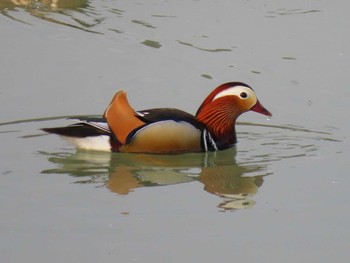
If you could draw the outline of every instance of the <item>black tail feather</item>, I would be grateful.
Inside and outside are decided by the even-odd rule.
[[[80,123],[76,124],[65,127],[46,128],[40,129],[46,132],[70,137],[76,137],[81,138],[93,136],[109,135],[111,134],[107,132],[90,125],[83,123]]]

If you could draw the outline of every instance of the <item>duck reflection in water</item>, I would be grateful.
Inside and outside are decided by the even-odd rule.
[[[218,207],[224,210],[236,210],[251,207],[256,203],[251,198],[256,194],[259,188],[263,183],[263,177],[269,174],[268,173],[265,165],[241,165],[236,163],[235,158],[236,151],[234,147],[225,151],[201,153],[195,153],[172,155],[130,154],[110,153],[86,151],[77,151],[73,154],[59,153],[44,153],[50,156],[48,160],[60,166],[56,169],[45,170],[41,173],[50,174],[59,173],[68,174],[79,179],[75,183],[93,183],[107,186],[109,190],[120,195],[126,195],[141,187],[147,187],[162,186],[193,182],[197,181],[204,185],[204,190],[212,194],[219,196],[222,200]]]

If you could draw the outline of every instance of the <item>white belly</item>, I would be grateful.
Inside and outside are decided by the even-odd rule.
[[[61,136],[63,138],[74,145],[78,148],[87,150],[106,151],[111,151],[110,138],[111,137],[104,135],[100,135],[102,136],[94,136],[82,138],[73,137]]]

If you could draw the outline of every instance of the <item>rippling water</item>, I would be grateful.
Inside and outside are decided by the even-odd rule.
[[[75,178],[75,183],[84,184],[88,183],[106,187],[111,191],[119,195],[126,195],[134,192],[137,188],[144,187],[165,186],[174,184],[199,182],[203,185],[203,189],[207,192],[219,196],[222,200],[218,206],[222,211],[241,209],[251,207],[255,204],[254,196],[263,184],[265,176],[274,174],[269,167],[272,162],[278,162],[290,158],[295,158],[317,156],[320,150],[320,142],[341,142],[333,137],[331,130],[322,132],[309,130],[303,127],[271,125],[267,124],[257,124],[246,122],[237,123],[239,131],[239,140],[244,142],[244,149],[238,146],[224,151],[216,152],[169,155],[135,154],[109,153],[96,151],[74,150],[73,146],[56,152],[48,151],[38,151],[39,154],[48,159],[56,167],[42,170],[42,174],[67,174]],[[2,126],[11,128],[4,129],[3,133],[17,133],[21,130],[18,126],[28,123],[35,126],[39,129],[51,121],[64,120],[71,117],[48,117],[48,118],[20,120],[0,124]],[[20,139],[42,140],[42,136],[53,137],[46,134],[35,132],[31,134],[20,135]],[[62,140],[62,147],[67,144]],[[292,136],[288,135],[292,131]]]
[[[252,262],[347,262],[350,242],[348,201],[349,133],[348,111],[350,55],[347,2],[307,1],[193,1],[1,0],[0,5],[0,80],[0,142],[1,217],[0,259],[5,262],[39,261],[132,262],[213,262],[225,260]],[[240,117],[237,128],[239,142],[235,148],[216,153],[203,153],[166,156],[78,151],[57,136],[44,134],[39,128],[71,124],[67,118],[73,115],[101,114],[116,91],[122,89],[127,91],[131,103],[136,110],[157,107],[174,107],[193,113],[211,90],[222,83],[235,80],[246,82],[254,88],[262,104],[274,114],[270,121],[258,114],[248,113]]]

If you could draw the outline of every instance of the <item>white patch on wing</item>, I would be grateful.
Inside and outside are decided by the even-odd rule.
[[[150,113],[146,111],[136,111],[136,112],[139,116],[144,117],[146,115]]]
[[[88,122],[84,122],[87,124],[97,128],[98,129],[111,133],[110,132],[109,126],[107,122],[92,122],[86,121]]]
[[[63,136],[61,136],[61,137],[74,145],[78,148],[88,150],[107,151],[111,151],[110,138],[111,137],[104,135],[100,135],[102,136],[94,136],[82,138]]]

